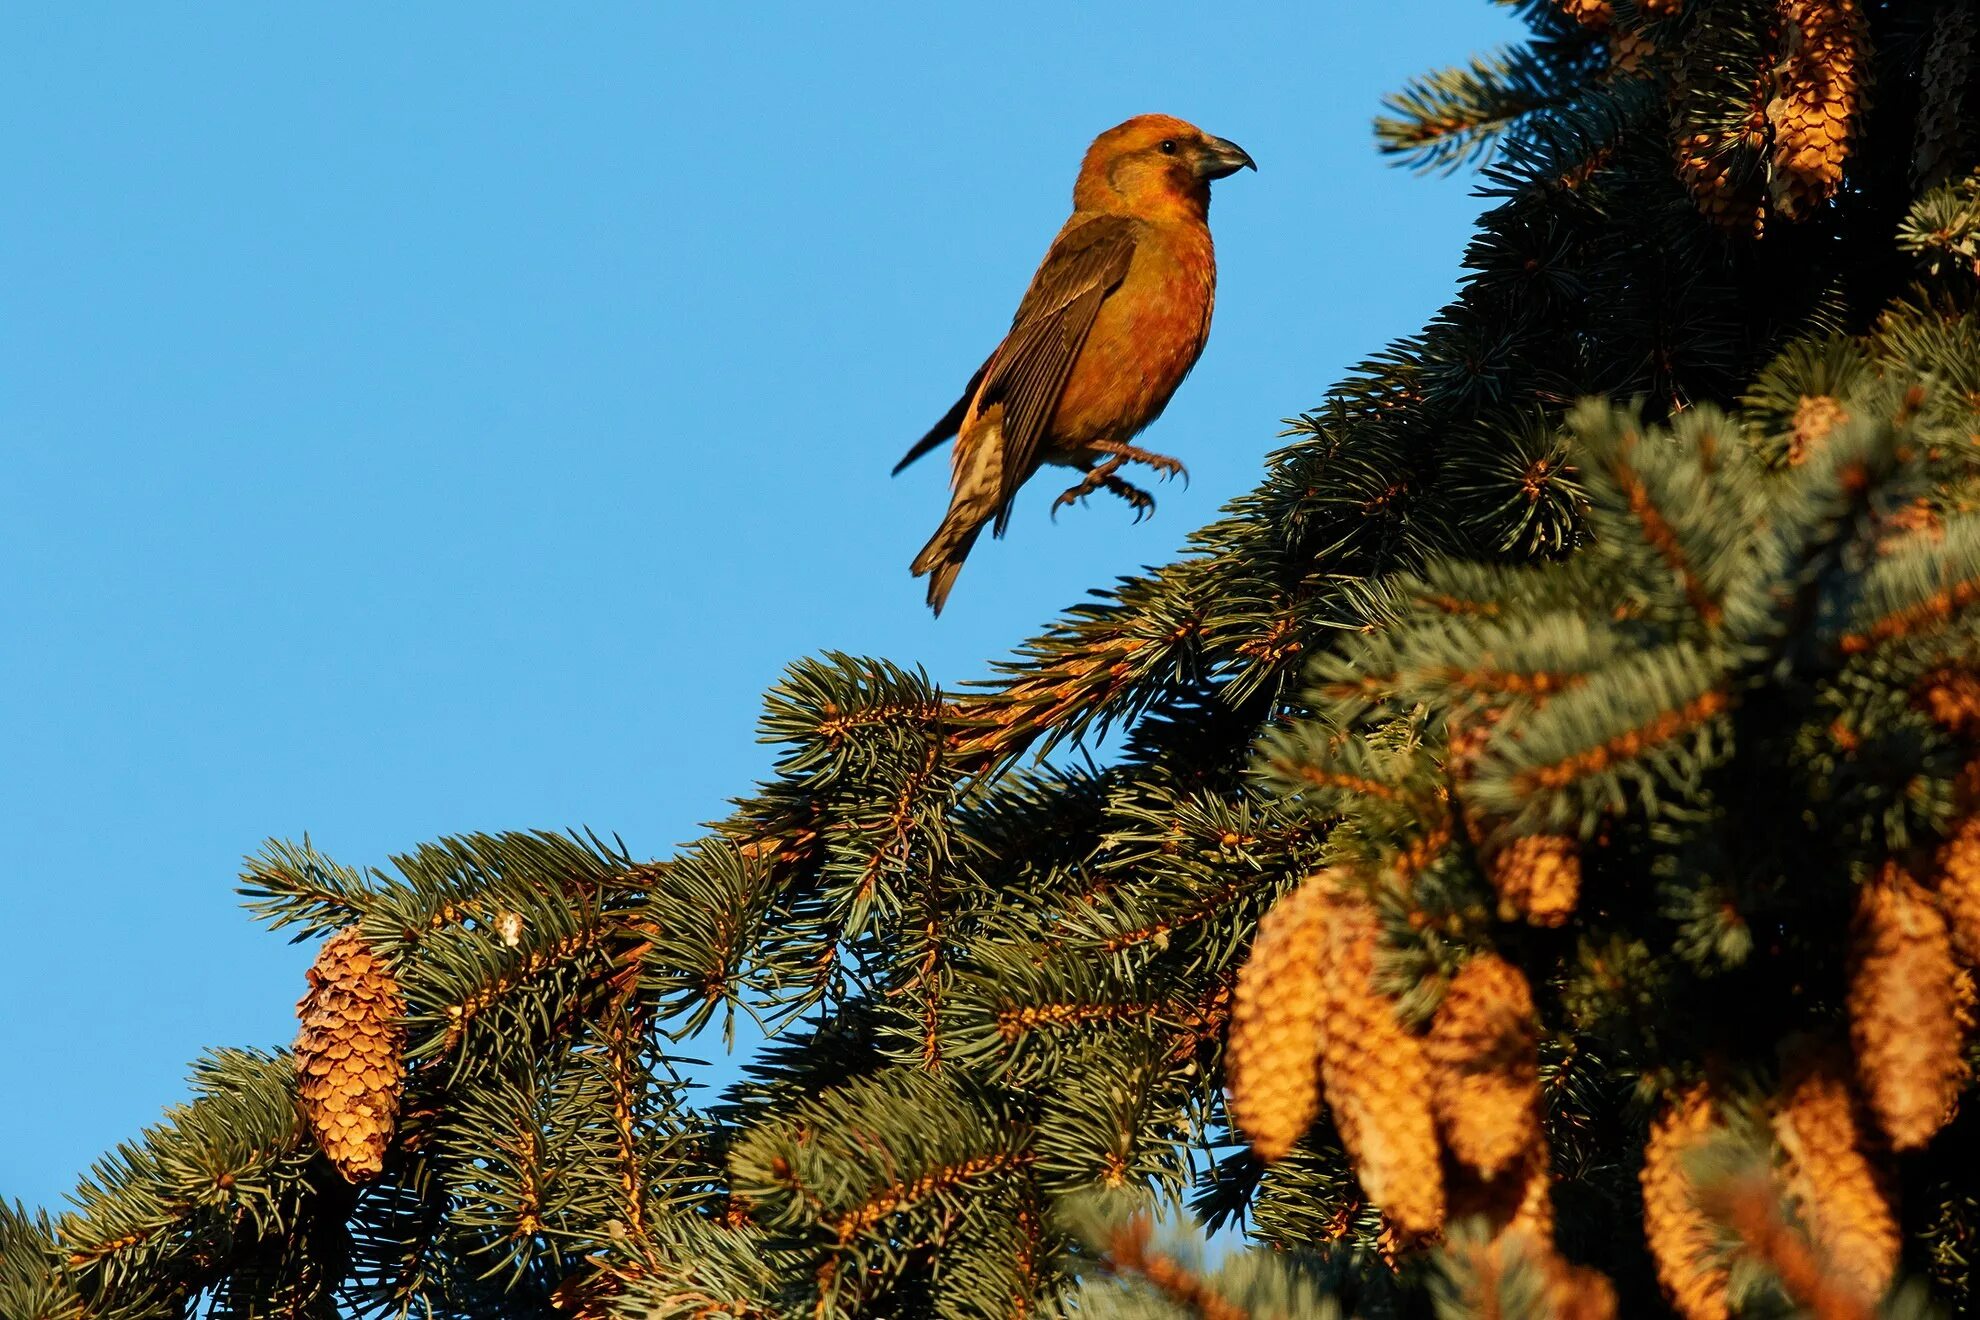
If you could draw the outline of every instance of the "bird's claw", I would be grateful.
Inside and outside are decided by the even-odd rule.
[[[1145,518],[1152,517],[1156,504],[1154,498],[1146,492],[1121,479],[1109,476],[1103,483],[1107,489],[1118,495],[1128,503],[1134,511],[1133,522],[1137,524]]]
[[[1146,517],[1152,517],[1156,501],[1147,492],[1117,477],[1111,472],[1096,469],[1083,481],[1067,489],[1054,499],[1049,511],[1051,518],[1055,523],[1058,509],[1077,503],[1084,504],[1086,497],[1095,490],[1104,488],[1125,500],[1135,512],[1134,522],[1138,523]]]

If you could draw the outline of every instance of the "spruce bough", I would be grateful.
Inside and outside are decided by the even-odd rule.
[[[1412,83],[1377,124],[1383,149],[1430,168],[1489,158],[1463,292],[1418,334],[1388,346],[1295,422],[1260,486],[1191,538],[1186,556],[1069,611],[973,689],[951,693],[889,663],[831,655],[797,664],[768,697],[763,734],[784,749],[773,778],[680,856],[645,862],[590,834],[447,838],[364,872],[279,842],[248,863],[250,907],[300,938],[335,937],[322,985],[362,973],[361,996],[317,1007],[297,1057],[223,1050],[197,1065],[195,1098],[95,1166],[60,1217],[0,1207],[0,1313],[11,1317],[304,1314],[731,1316],[1331,1315],[1873,1314],[1974,1306],[1980,1208],[1973,959],[1980,937],[1980,117],[1974,0],[1526,0],[1527,44]],[[675,1044],[741,1011],[781,1029],[740,1086],[702,1110],[684,1100]],[[1214,1268],[1149,1225],[1151,1207],[1249,1235]],[[1116,726],[1128,735],[1111,765],[1038,756]]]

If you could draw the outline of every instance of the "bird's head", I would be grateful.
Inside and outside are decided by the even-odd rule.
[[[1256,165],[1250,156],[1235,143],[1210,135],[1179,118],[1154,114],[1137,116],[1101,134],[1087,150],[1075,188],[1075,207],[1080,210],[1119,212],[1150,218],[1202,218],[1207,212],[1210,181]]]

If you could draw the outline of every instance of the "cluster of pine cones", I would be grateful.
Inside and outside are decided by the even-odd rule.
[[[1889,1186],[1888,1153],[1921,1149],[1951,1118],[1968,1074],[1963,1043],[1975,1026],[1975,974],[1980,971],[1980,758],[1962,780],[1962,816],[1920,879],[1893,861],[1860,890],[1849,938],[1848,1042],[1789,1042],[1779,1089],[1757,1107],[1780,1166],[1746,1182],[1702,1186],[1692,1174],[1694,1152],[1752,1117],[1753,1106],[1701,1082],[1665,1097],[1648,1131],[1641,1175],[1647,1243],[1670,1301],[1690,1320],[1729,1315],[1730,1258],[1722,1245],[1727,1225],[1780,1275],[1798,1271],[1803,1299],[1828,1297],[1831,1315],[1868,1315],[1896,1276],[1901,1236]],[[1226,1057],[1232,1116],[1261,1159],[1283,1158],[1327,1106],[1368,1201],[1379,1207],[1399,1246],[1431,1240],[1457,1217],[1483,1214],[1495,1244],[1515,1242],[1548,1273],[1557,1315],[1602,1315],[1614,1305],[1606,1282],[1554,1254],[1548,1143],[1542,1128],[1536,1009],[1527,977],[1495,953],[1477,952],[1455,973],[1425,1031],[1408,1030],[1373,977],[1379,925],[1366,886],[1344,869],[1321,871],[1281,898],[1266,916],[1238,982]],[[1572,841],[1561,839],[1486,859],[1506,919],[1554,926],[1572,909],[1580,870]],[[1921,695],[1933,717],[1962,735],[1980,738],[1980,675],[1948,674]]]

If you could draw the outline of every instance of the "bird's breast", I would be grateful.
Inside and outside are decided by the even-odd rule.
[[[1199,357],[1206,342],[1214,304],[1215,261],[1208,231],[1201,226],[1152,226],[1139,240],[1127,274],[1102,305],[1070,375],[1049,429],[1049,441],[1057,448],[1074,448],[1096,439],[1125,440],[1157,417]]]

